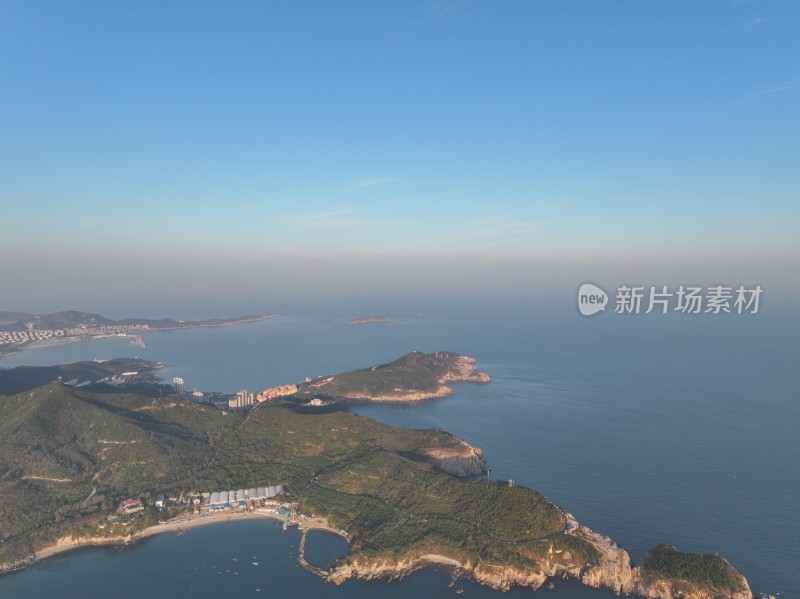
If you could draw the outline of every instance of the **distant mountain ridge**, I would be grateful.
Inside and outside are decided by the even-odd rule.
[[[27,313],[8,311],[0,311],[0,324],[8,324],[35,317],[35,315]]]

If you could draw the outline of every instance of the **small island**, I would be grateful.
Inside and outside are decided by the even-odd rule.
[[[658,545],[634,565],[628,553],[609,539],[579,523],[572,514],[531,488],[477,476],[487,471],[481,449],[440,429],[412,430],[390,426],[350,412],[342,401],[310,409],[295,396],[271,398],[242,411],[226,411],[176,396],[161,398],[115,389],[76,387],[53,383],[35,386],[55,373],[33,369],[0,371],[0,546],[0,574],[31,565],[44,556],[86,545],[129,543],[167,529],[181,534],[194,525],[251,517],[276,517],[289,526],[327,529],[346,538],[351,551],[326,571],[309,565],[304,558],[305,536],[300,543],[299,564],[336,585],[354,577],[366,580],[403,577],[428,564],[440,564],[497,590],[518,585],[538,589],[550,579],[572,577],[587,585],[655,599],[752,599],[746,579],[721,556],[685,553],[669,545]],[[424,390],[451,380],[483,380],[471,360],[451,352],[411,353],[395,362],[345,374],[321,384],[347,397],[360,389],[384,398],[384,387],[400,377],[409,389]],[[9,380],[23,392],[4,393]],[[86,365],[72,365],[68,371],[86,369]],[[125,368],[125,363],[104,368]]]
[[[353,319],[347,322],[350,324],[358,324],[381,323],[388,323],[392,321],[388,316],[382,315],[375,315],[373,316],[364,316]]]

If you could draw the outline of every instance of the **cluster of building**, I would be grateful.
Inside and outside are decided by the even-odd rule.
[[[212,394],[207,399],[204,393],[196,390],[192,392],[190,399],[197,401],[204,401],[208,403],[213,403],[219,407],[224,408],[226,401],[228,409],[236,409],[247,408],[259,403],[272,399],[291,396],[296,394],[299,387],[295,384],[289,384],[266,389],[264,391],[256,393],[249,392],[244,389],[232,396],[223,396],[221,404],[218,400],[220,394]],[[172,379],[172,384],[175,394],[181,396],[186,396],[185,383],[184,379],[176,376]]]
[[[283,485],[241,489],[236,491],[198,492],[181,493],[177,496],[154,495],[147,500],[148,504],[160,510],[168,506],[185,508],[196,516],[252,512],[256,512],[282,520],[284,532],[290,526],[299,525],[314,518],[298,512],[298,504],[287,498],[278,498],[286,492]],[[123,501],[120,505],[119,512],[126,514],[134,514],[145,509],[142,498],[131,498]],[[112,514],[107,517],[110,522],[119,519],[119,514]],[[348,533],[343,529],[339,529],[338,533],[347,538]],[[104,529],[106,524],[102,523],[97,526]],[[182,533],[180,528],[176,534]]]
[[[110,377],[106,377],[99,379],[87,379],[82,381],[78,378],[64,381],[62,376],[57,377],[57,382],[68,386],[77,388],[86,386],[97,383],[104,383],[119,387],[124,385],[139,377],[139,371],[128,371]],[[99,363],[103,361],[98,360],[94,361]]]
[[[33,329],[25,331],[0,331],[0,345],[24,344],[29,342],[69,337],[99,335],[107,336],[114,335],[126,335],[130,333],[149,330],[149,325],[136,324],[134,325],[115,325],[91,327],[86,326],[64,329]]]
[[[297,393],[298,389],[296,384],[290,384],[267,389],[257,394],[256,398],[259,403],[270,399],[295,395]]]
[[[228,408],[241,408],[249,406],[254,405],[255,401],[255,395],[245,390],[242,390],[228,400]]]
[[[222,491],[202,494],[203,503],[208,505],[209,512],[215,512],[234,509],[241,509],[271,506],[277,506],[280,502],[274,498],[284,493],[284,487],[281,485],[275,486],[262,487],[247,489],[241,489],[237,491]]]
[[[123,501],[121,508],[124,513],[129,514],[136,513],[144,510],[144,506],[142,500],[139,498],[134,498]]]
[[[273,388],[269,388],[256,394],[243,390],[239,391],[236,395],[230,398],[227,406],[232,409],[247,407],[275,398],[291,396],[297,393],[297,385],[292,384],[290,385],[284,385]]]
[[[199,513],[201,508],[206,508],[211,512],[235,509],[252,509],[266,507],[275,508],[283,504],[275,498],[284,493],[285,489],[283,485],[278,485],[237,490],[239,491],[226,491],[182,494],[178,497],[174,496],[166,497],[162,494],[154,495],[148,500],[155,508],[160,510],[169,505],[174,506],[188,506],[194,508],[195,513]],[[138,497],[124,500],[120,505],[120,511],[126,514],[133,514],[145,509],[144,501]]]
[[[181,396],[185,396],[194,401],[206,402],[206,394],[195,389],[188,393],[186,392],[184,379],[180,377],[174,377],[172,382],[175,394]]]

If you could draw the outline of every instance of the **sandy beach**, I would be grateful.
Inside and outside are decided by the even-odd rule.
[[[78,336],[60,337],[33,341],[21,346],[14,346],[14,349],[6,349],[0,355],[0,359],[18,355],[28,350],[80,343],[87,343],[100,340],[111,340],[116,339],[123,340],[142,348],[144,343],[143,338],[139,335],[120,336],[115,334],[110,335],[97,335],[89,337]]]
[[[261,511],[233,513],[218,515],[181,515],[165,523],[149,527],[131,536],[105,537],[66,537],[61,539],[55,544],[44,548],[36,552],[35,557],[36,561],[85,547],[115,545],[126,545],[162,533],[189,529],[201,526],[236,521],[251,520],[268,518],[282,522],[283,519],[272,513]],[[341,534],[337,531],[324,525],[320,522],[316,522],[308,528],[327,530],[335,534]]]

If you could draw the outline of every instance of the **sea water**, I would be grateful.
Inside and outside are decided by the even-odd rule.
[[[115,340],[29,350],[1,361],[0,366],[57,363],[85,359],[136,356],[169,364],[160,374],[168,380],[181,375],[189,389],[232,391],[263,388],[388,361],[409,351],[449,350],[471,355],[494,380],[488,385],[458,384],[452,398],[400,405],[354,404],[357,413],[402,427],[441,427],[483,449],[493,477],[538,489],[588,526],[622,544],[636,561],[655,544],[669,542],[686,551],[721,553],[749,579],[753,590],[800,598],[800,517],[796,506],[800,491],[800,422],[798,321],[788,315],[635,317],[604,314],[588,319],[572,314],[539,314],[523,311],[499,314],[401,314],[387,324],[349,325],[345,314],[295,315],[231,328],[182,330],[145,334],[146,350]],[[201,527],[179,538],[164,534],[126,551],[91,549],[51,559],[31,570],[0,579],[0,597],[139,596],[142,592],[175,597],[263,596],[265,579],[286,596],[357,597],[362,595],[440,597],[464,588],[464,596],[500,596],[494,592],[460,580],[452,587],[447,569],[427,569],[401,582],[352,582],[333,588],[295,565],[297,532],[279,533],[271,523],[244,522]],[[271,556],[233,575],[213,569],[206,557],[235,550],[244,555]],[[605,597],[608,593],[557,580],[553,597]],[[309,540],[309,557],[316,543],[324,561],[326,548],[321,535]]]

